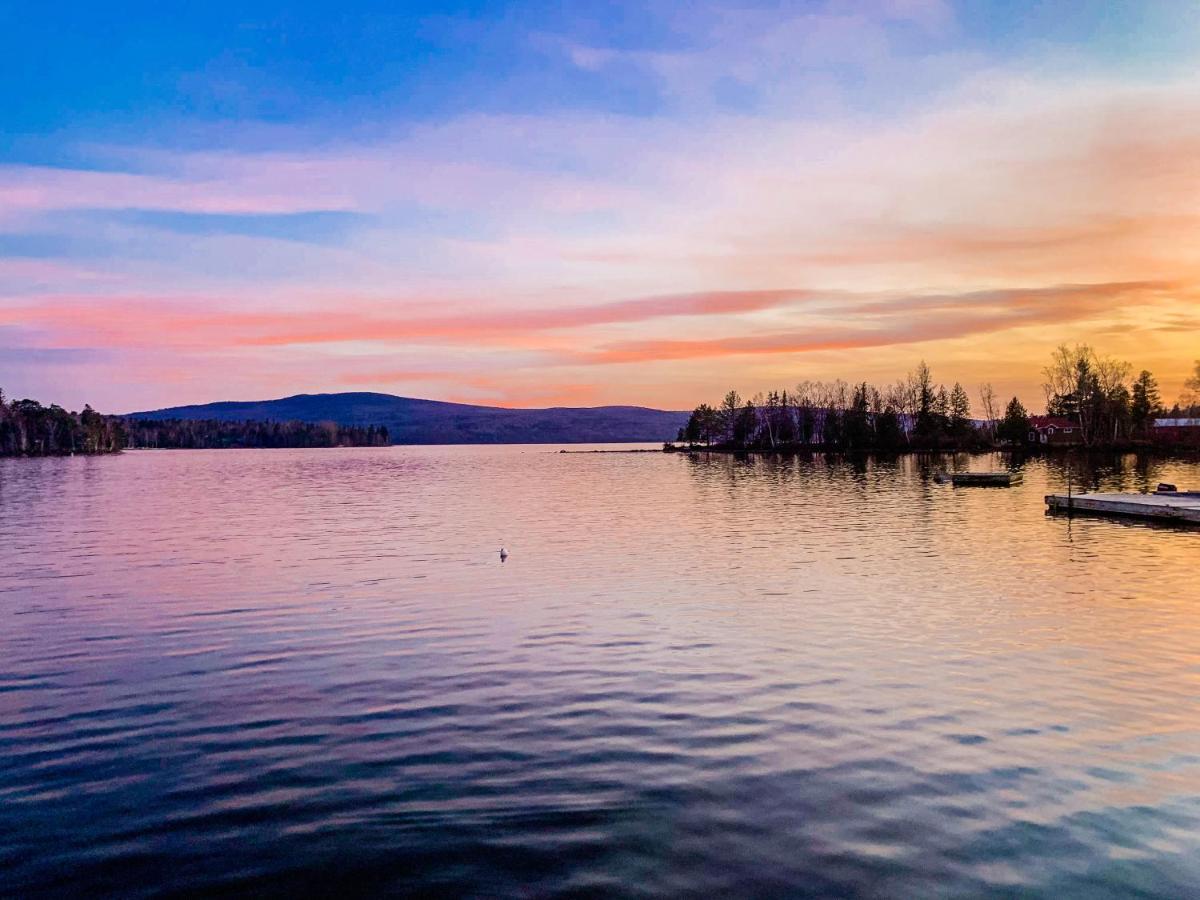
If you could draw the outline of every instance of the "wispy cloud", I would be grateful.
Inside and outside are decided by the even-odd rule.
[[[1149,281],[1065,285],[934,294],[865,293],[833,289],[787,289],[720,292],[641,298],[596,305],[494,310],[485,315],[460,314],[409,318],[351,308],[299,313],[280,311],[245,312],[215,309],[194,300],[165,302],[141,298],[49,298],[42,303],[4,308],[0,321],[25,327],[51,345],[99,339],[107,347],[181,346],[194,349],[342,344],[471,346],[488,345],[546,351],[549,359],[606,363],[874,347],[1009,330],[1035,324],[1062,325],[1128,309],[1148,309],[1169,301],[1200,301],[1200,286],[1181,282]],[[679,319],[707,320],[728,334],[714,338],[605,341],[603,326],[657,325]],[[765,321],[747,320],[747,313],[769,314]],[[795,328],[797,316],[809,323],[802,329]],[[565,343],[559,332],[573,334]]]
[[[1035,325],[1064,325],[1129,307],[1142,308],[1153,305],[1162,297],[1186,296],[1200,300],[1200,288],[1150,282],[1055,286],[1033,289],[979,291],[956,295],[919,295],[861,302],[846,298],[840,312],[849,322],[800,330],[776,331],[705,340],[628,341],[612,344],[584,356],[589,362],[622,363],[759,354],[797,354],[818,351],[863,349],[909,344],[1010,330]]]

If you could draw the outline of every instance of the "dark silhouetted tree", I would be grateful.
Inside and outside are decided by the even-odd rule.
[[[1162,415],[1161,394],[1156,380],[1149,371],[1144,370],[1139,373],[1132,386],[1131,391],[1130,414],[1131,426],[1135,434],[1145,435],[1150,427],[1154,418]]]
[[[1028,439],[1030,424],[1028,413],[1018,398],[1014,396],[1007,406],[1004,417],[1001,421],[997,430],[998,438],[1002,441],[1016,446],[1025,443]]]
[[[971,405],[970,400],[965,390],[960,383],[956,382],[953,387],[949,397],[949,418],[948,429],[952,438],[961,445],[969,441],[973,436],[973,426],[971,420]]]

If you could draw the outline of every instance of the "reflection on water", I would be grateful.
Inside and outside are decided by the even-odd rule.
[[[1041,495],[1066,486],[1059,460],[1026,462],[1022,487],[959,490],[933,481],[939,467],[994,469],[1007,461],[982,457],[840,461],[634,454],[562,455],[535,446],[294,451],[132,452],[117,457],[0,461],[0,893],[401,892],[486,895],[601,894],[1187,896],[1200,884],[1200,533],[1101,520],[1046,517]],[[1200,487],[1200,465],[1123,458],[1074,463],[1071,479],[1097,489],[1147,490],[1162,480]]]

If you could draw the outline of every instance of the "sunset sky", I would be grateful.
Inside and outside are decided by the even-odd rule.
[[[260,399],[302,392],[360,390],[509,406],[637,404],[686,409],[734,387],[746,395],[822,377],[891,382],[925,358],[939,381],[985,382],[1041,408],[1040,370],[1055,343],[1082,341],[1154,372],[1173,401],[1200,347],[1200,2],[882,0],[858,3],[421,3],[15,3],[0,4],[0,385],[8,394],[113,412],[224,399]]]

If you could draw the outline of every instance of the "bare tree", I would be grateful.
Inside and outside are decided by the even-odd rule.
[[[1185,415],[1191,415],[1200,414],[1200,360],[1196,360],[1193,374],[1184,383],[1184,391],[1179,400],[1178,405]]]
[[[1093,369],[1098,395],[1094,400],[1094,405],[1098,407],[1097,431],[1102,424],[1106,438],[1115,442],[1120,435],[1122,422],[1128,420],[1130,394],[1127,385],[1132,373],[1132,367],[1129,363],[1110,356],[1094,358]]]
[[[775,426],[776,409],[778,405],[778,395],[771,391],[765,398],[761,391],[754,395],[751,401],[756,411],[758,422],[756,430],[766,429],[769,442],[772,449],[776,447]]]
[[[1047,409],[1052,410],[1061,405],[1061,401],[1068,400],[1077,402],[1082,388],[1087,387],[1082,382],[1091,371],[1094,354],[1091,347],[1085,344],[1077,344],[1071,349],[1065,344],[1061,344],[1053,351],[1050,364],[1042,369],[1042,373],[1045,380],[1042,385],[1046,397]]]
[[[998,402],[991,382],[980,385],[979,390],[981,405],[987,424],[987,429],[989,440],[994,442],[996,438],[996,429],[999,416]]]
[[[911,439],[911,435],[916,418],[917,406],[917,399],[914,379],[910,376],[895,383],[889,391],[890,401],[900,415],[902,427],[906,441]]]
[[[1126,384],[1132,374],[1132,367],[1130,363],[1109,356],[1101,357],[1096,356],[1093,360],[1093,368],[1101,391],[1107,396]]]

